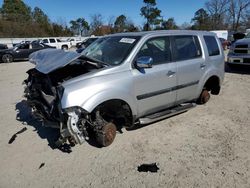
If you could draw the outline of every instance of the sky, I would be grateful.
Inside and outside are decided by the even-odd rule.
[[[140,17],[140,9],[143,5],[143,0],[23,0],[26,4],[32,8],[37,6],[43,10],[49,17],[51,21],[56,22],[66,22],[67,24],[72,20],[82,17],[89,21],[91,20],[91,15],[98,13],[104,16],[103,22],[108,24],[108,20],[112,17],[116,18],[119,15],[123,14],[131,20],[137,25],[142,25],[145,21],[141,15]],[[185,22],[190,23],[191,19],[194,17],[194,13],[199,9],[204,7],[204,5],[207,0],[170,0],[172,1],[164,0],[156,0],[158,8],[163,12],[161,14],[165,20],[173,16],[178,26]],[[0,4],[2,7],[3,0],[0,0]]]

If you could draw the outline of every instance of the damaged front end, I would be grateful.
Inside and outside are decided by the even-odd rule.
[[[58,146],[68,142],[72,145],[78,144],[82,144],[85,140],[89,140],[88,130],[99,126],[96,126],[92,123],[91,118],[89,113],[80,107],[72,107],[65,109],[61,109],[61,101],[63,96],[64,90],[62,83],[75,77],[82,75],[99,68],[100,66],[94,63],[86,63],[86,59],[79,59],[79,54],[70,54],[71,57],[66,60],[62,56],[62,55],[67,56],[67,53],[53,50],[53,56],[55,58],[57,51],[60,56],[61,61],[53,62],[53,66],[46,66],[47,59],[51,59],[47,52],[38,52],[31,57],[30,61],[36,64],[36,67],[27,71],[28,77],[24,82],[25,86],[25,96],[28,104],[32,110],[32,114],[42,120],[44,126],[56,128],[60,129],[60,137],[56,143]],[[42,59],[39,63],[37,62]],[[65,63],[65,61],[69,62]]]
[[[63,88],[60,84],[56,85],[51,79],[49,75],[43,74],[39,72],[35,69],[32,69],[27,72],[30,76],[23,82],[26,84],[25,91],[25,95],[24,95],[27,99],[27,104],[31,107],[33,115],[42,120],[44,126],[60,129],[60,133],[61,137],[57,143],[62,144],[68,140],[71,144],[82,144],[86,138],[88,141],[88,136],[86,124],[87,112],[84,112],[80,107],[76,107],[70,108],[66,110],[61,109],[61,100],[63,93]]]

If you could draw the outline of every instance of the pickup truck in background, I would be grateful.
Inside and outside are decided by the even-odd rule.
[[[42,38],[42,43],[46,44],[50,46],[55,47],[58,49],[68,50],[71,46],[71,43],[68,41],[61,41],[60,39],[54,38],[44,38],[43,40]]]
[[[82,42],[82,40],[75,38],[71,38],[67,39],[67,42],[70,42],[71,46],[76,46],[76,44]]]

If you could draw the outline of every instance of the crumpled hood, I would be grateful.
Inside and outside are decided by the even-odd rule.
[[[43,49],[45,50],[40,50],[31,54],[29,57],[29,61],[37,66],[34,67],[40,72],[46,74],[47,74],[55,70],[63,67],[69,64],[80,57],[82,55],[80,54],[75,52],[69,51],[66,52],[62,50],[58,49]]]

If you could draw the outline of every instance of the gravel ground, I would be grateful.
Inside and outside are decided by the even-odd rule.
[[[25,72],[33,65],[26,62],[20,62],[9,64],[0,64],[0,82],[1,86],[0,95],[0,115],[1,121],[0,126],[1,130],[0,135],[0,187],[82,187],[206,187],[223,187],[227,188],[234,187],[250,187],[250,68],[244,67],[237,67],[232,70],[227,69],[222,90],[219,96],[212,96],[207,104],[199,106],[187,112],[133,131],[124,130],[123,134],[118,134],[113,144],[106,148],[98,148],[90,143],[75,146],[70,153],[63,152],[52,147],[52,141],[56,136],[56,130],[49,128],[41,127],[40,123],[31,118],[28,114],[27,108],[22,100],[23,90],[22,82],[26,76]],[[160,170],[156,173],[144,172],[138,172],[137,167],[144,163],[154,163],[156,162]],[[24,127],[28,129],[18,135],[12,144],[8,144],[10,138]]]

